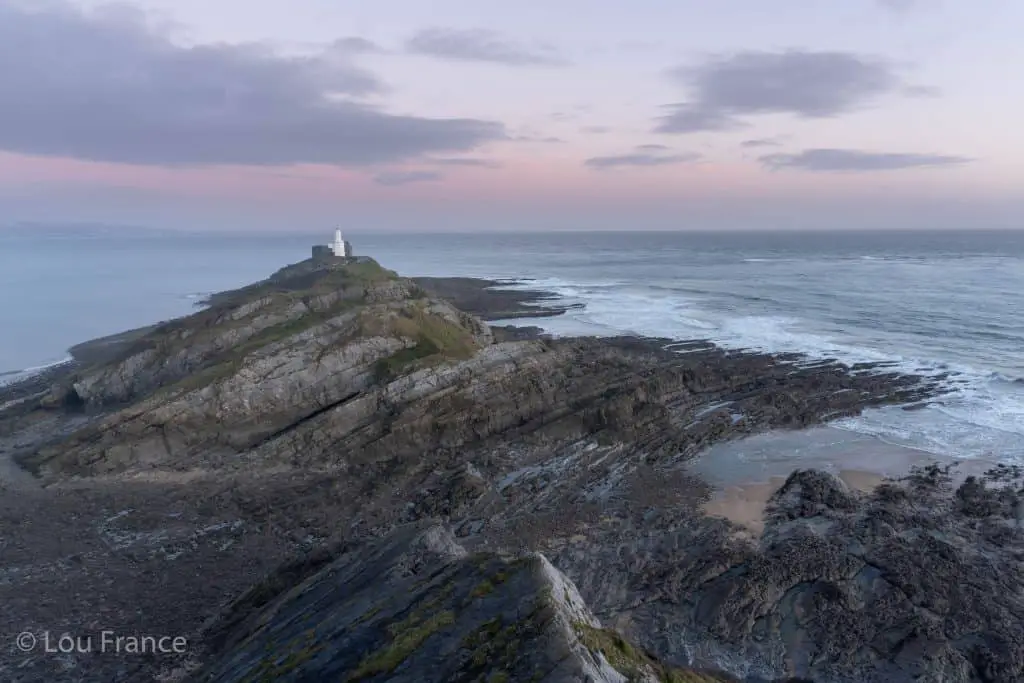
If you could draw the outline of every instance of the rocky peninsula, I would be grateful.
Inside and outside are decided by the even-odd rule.
[[[881,681],[1014,682],[1024,678],[1024,472],[1005,467],[957,482],[946,468],[928,464],[865,493],[822,471],[795,471],[770,501],[760,534],[704,512],[711,490],[687,465],[712,444],[772,430],[799,429],[882,405],[915,406],[942,393],[937,381],[863,365],[725,350],[707,342],[625,338],[548,338],[533,329],[487,323],[543,314],[546,294],[495,289],[493,282],[463,279],[405,279],[367,258],[301,262],[247,287],[213,296],[193,315],[75,347],[76,362],[0,392],[0,611],[11,644],[0,650],[0,679],[7,681],[545,681],[813,681],[820,683]],[[183,651],[135,653],[100,649],[101,632],[184,638]],[[40,642],[94,636],[92,649],[45,651]],[[18,633],[33,634],[37,648],[18,647]]]

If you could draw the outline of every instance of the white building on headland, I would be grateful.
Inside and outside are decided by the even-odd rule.
[[[340,229],[335,231],[333,243],[312,245],[312,259],[320,261],[330,261],[336,258],[350,259],[353,258],[353,251],[351,243],[343,239]]]
[[[344,241],[340,229],[335,229],[334,242],[328,246],[336,257],[345,257],[350,256],[347,242]]]

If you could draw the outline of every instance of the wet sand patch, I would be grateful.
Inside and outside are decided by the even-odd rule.
[[[775,476],[766,482],[754,482],[730,486],[719,490],[715,497],[704,505],[704,511],[711,516],[723,517],[760,534],[764,528],[764,515],[767,504],[772,496],[785,482],[787,477]],[[843,470],[838,473],[839,478],[850,488],[864,492],[870,492],[886,478],[876,473],[854,470]]]
[[[886,443],[876,438],[828,427],[819,428],[789,432],[772,432],[714,446],[692,462],[691,469],[714,487],[716,492],[703,508],[707,514],[726,518],[757,533],[763,531],[765,509],[768,501],[794,470],[815,469],[831,472],[856,491],[869,492],[886,479],[904,477],[915,466],[956,464],[952,474],[957,482],[970,475],[981,475],[996,464],[991,460],[957,460]]]

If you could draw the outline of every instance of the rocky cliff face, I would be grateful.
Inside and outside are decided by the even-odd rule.
[[[441,526],[425,529],[414,526],[397,530],[382,540],[346,548],[324,566],[289,567],[284,582],[273,577],[244,596],[210,627],[211,663],[193,680],[226,683],[257,680],[278,681],[347,681],[384,680],[413,683],[492,681],[636,683],[711,683],[734,680],[723,675],[669,668],[599,624],[573,585],[540,554],[511,558],[491,553],[468,554]]]
[[[714,661],[737,675],[766,677],[796,674],[817,680],[850,683],[869,681],[1024,681],[1024,536],[1020,514],[1024,482],[1019,471],[1009,480],[996,471],[984,480],[970,478],[954,491],[945,472],[932,467],[917,471],[906,480],[885,484],[869,495],[851,491],[835,476],[815,471],[796,471],[773,499],[764,535],[754,543],[737,538],[731,528],[662,513],[660,520],[596,534],[583,543],[568,543],[550,557],[572,578],[597,614],[671,661]]]
[[[403,526],[383,539],[349,544],[300,568],[290,565],[244,596],[208,628],[212,663],[197,681],[269,680],[610,681],[741,681],[721,671],[700,671],[664,664],[652,651],[671,662],[716,661],[746,680],[779,680],[796,673],[816,681],[1020,681],[1024,647],[1022,586],[1024,547],[1020,534],[1021,472],[994,473],[985,481],[972,478],[953,491],[946,473],[932,466],[866,495],[851,491],[835,476],[813,471],[796,471],[772,500],[767,530],[759,546],[736,538],[733,528],[684,517],[639,528],[596,531],[549,547],[555,564],[536,553],[514,558],[490,551],[467,553],[443,527]],[[603,627],[587,605],[592,605],[618,631]],[[580,582],[581,592],[555,565]]]
[[[489,327],[442,301],[430,298],[415,286],[374,265],[367,263],[280,274],[260,285],[235,293],[218,295],[214,308],[155,329],[134,342],[117,360],[85,369],[66,386],[58,387],[47,399],[51,405],[82,405],[86,410],[131,404],[101,418],[52,449],[43,449],[30,461],[35,468],[77,474],[114,472],[132,468],[195,464],[221,454],[243,452],[326,411],[354,400],[392,375],[435,362],[463,359],[493,342]]]
[[[377,312],[365,306],[391,304],[394,310],[417,298],[415,286],[372,262],[313,265],[284,269],[265,281],[237,291],[211,296],[210,307],[198,314],[160,325],[132,342],[115,360],[83,370],[70,387],[50,400],[94,408],[122,405],[145,397],[160,387],[172,387],[185,378],[195,377],[190,385],[199,386],[233,371],[252,353],[268,348],[271,354],[283,351],[276,343],[293,339],[297,345],[326,334],[330,345],[339,334],[357,335],[361,330],[352,327],[353,319],[374,320]],[[457,323],[460,313],[449,308],[444,314]],[[485,329],[478,325],[474,332],[486,335]]]
[[[693,668],[719,669],[751,681],[803,675],[821,683],[900,680],[1009,681],[1024,680],[1024,558],[1020,472],[1003,472],[953,488],[940,472],[926,471],[865,496],[823,473],[797,472],[778,494],[761,538],[700,511],[710,489],[687,470],[687,461],[713,443],[771,429],[801,428],[874,406],[916,403],[936,396],[938,386],[876,367],[725,351],[709,344],[630,339],[544,339],[493,332],[447,299],[506,318],[517,309],[507,295],[449,280],[411,282],[364,260],[345,264],[304,262],[249,287],[217,295],[196,315],[128,336],[118,352],[81,366],[40,400],[20,399],[16,413],[0,413],[0,441],[49,486],[28,499],[31,505],[89,523],[81,537],[102,536],[70,560],[60,554],[70,540],[55,542],[50,570],[35,557],[47,539],[21,535],[18,510],[0,517],[15,547],[20,589],[0,599],[49,616],[53,600],[28,600],[32,586],[49,596],[55,574],[89,587],[68,600],[133,623],[142,612],[205,643],[203,680],[532,680],[701,680]],[[199,625],[221,601],[250,587],[253,561],[273,565],[299,551],[305,558],[273,573],[200,634]]]

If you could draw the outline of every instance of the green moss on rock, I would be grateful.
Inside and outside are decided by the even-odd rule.
[[[382,605],[375,605],[368,610],[357,619],[353,624],[353,626],[357,626],[367,622],[370,620],[382,611]]]
[[[472,591],[471,595],[476,598],[485,597],[494,591],[494,585],[489,579],[484,579]]]
[[[630,681],[640,681],[652,675],[662,683],[726,683],[733,679],[723,678],[713,674],[666,666],[642,649],[633,645],[614,630],[597,628],[581,622],[575,622],[573,626],[579,640],[593,654],[601,653],[609,664]]]
[[[392,355],[377,361],[374,366],[374,373],[377,380],[384,381],[400,375],[408,368],[420,360],[437,354],[441,351],[428,339],[420,339],[415,346],[401,350]]]
[[[282,677],[294,671],[311,659],[317,654],[324,650],[324,645],[316,643],[315,632],[311,631],[306,634],[306,639],[296,638],[286,646],[287,654],[283,655],[269,655],[261,661],[258,667],[249,680],[267,683],[278,680]]]
[[[367,313],[360,321],[360,333],[367,336],[387,336],[414,340],[414,345],[401,350],[377,362],[374,369],[378,380],[385,381],[405,373],[424,361],[459,360],[469,358],[479,346],[470,331],[458,324],[438,314],[430,312],[423,302],[414,302],[389,316]]]
[[[450,610],[436,614],[421,623],[418,613],[388,629],[393,637],[387,645],[365,657],[359,665],[348,677],[347,681],[357,681],[383,673],[390,673],[414,652],[432,635],[439,630],[455,622],[455,615]]]
[[[397,280],[399,277],[397,273],[383,267],[377,262],[371,259],[367,259],[356,262],[347,264],[342,271],[347,279],[351,281],[368,282],[379,282],[391,280]]]

